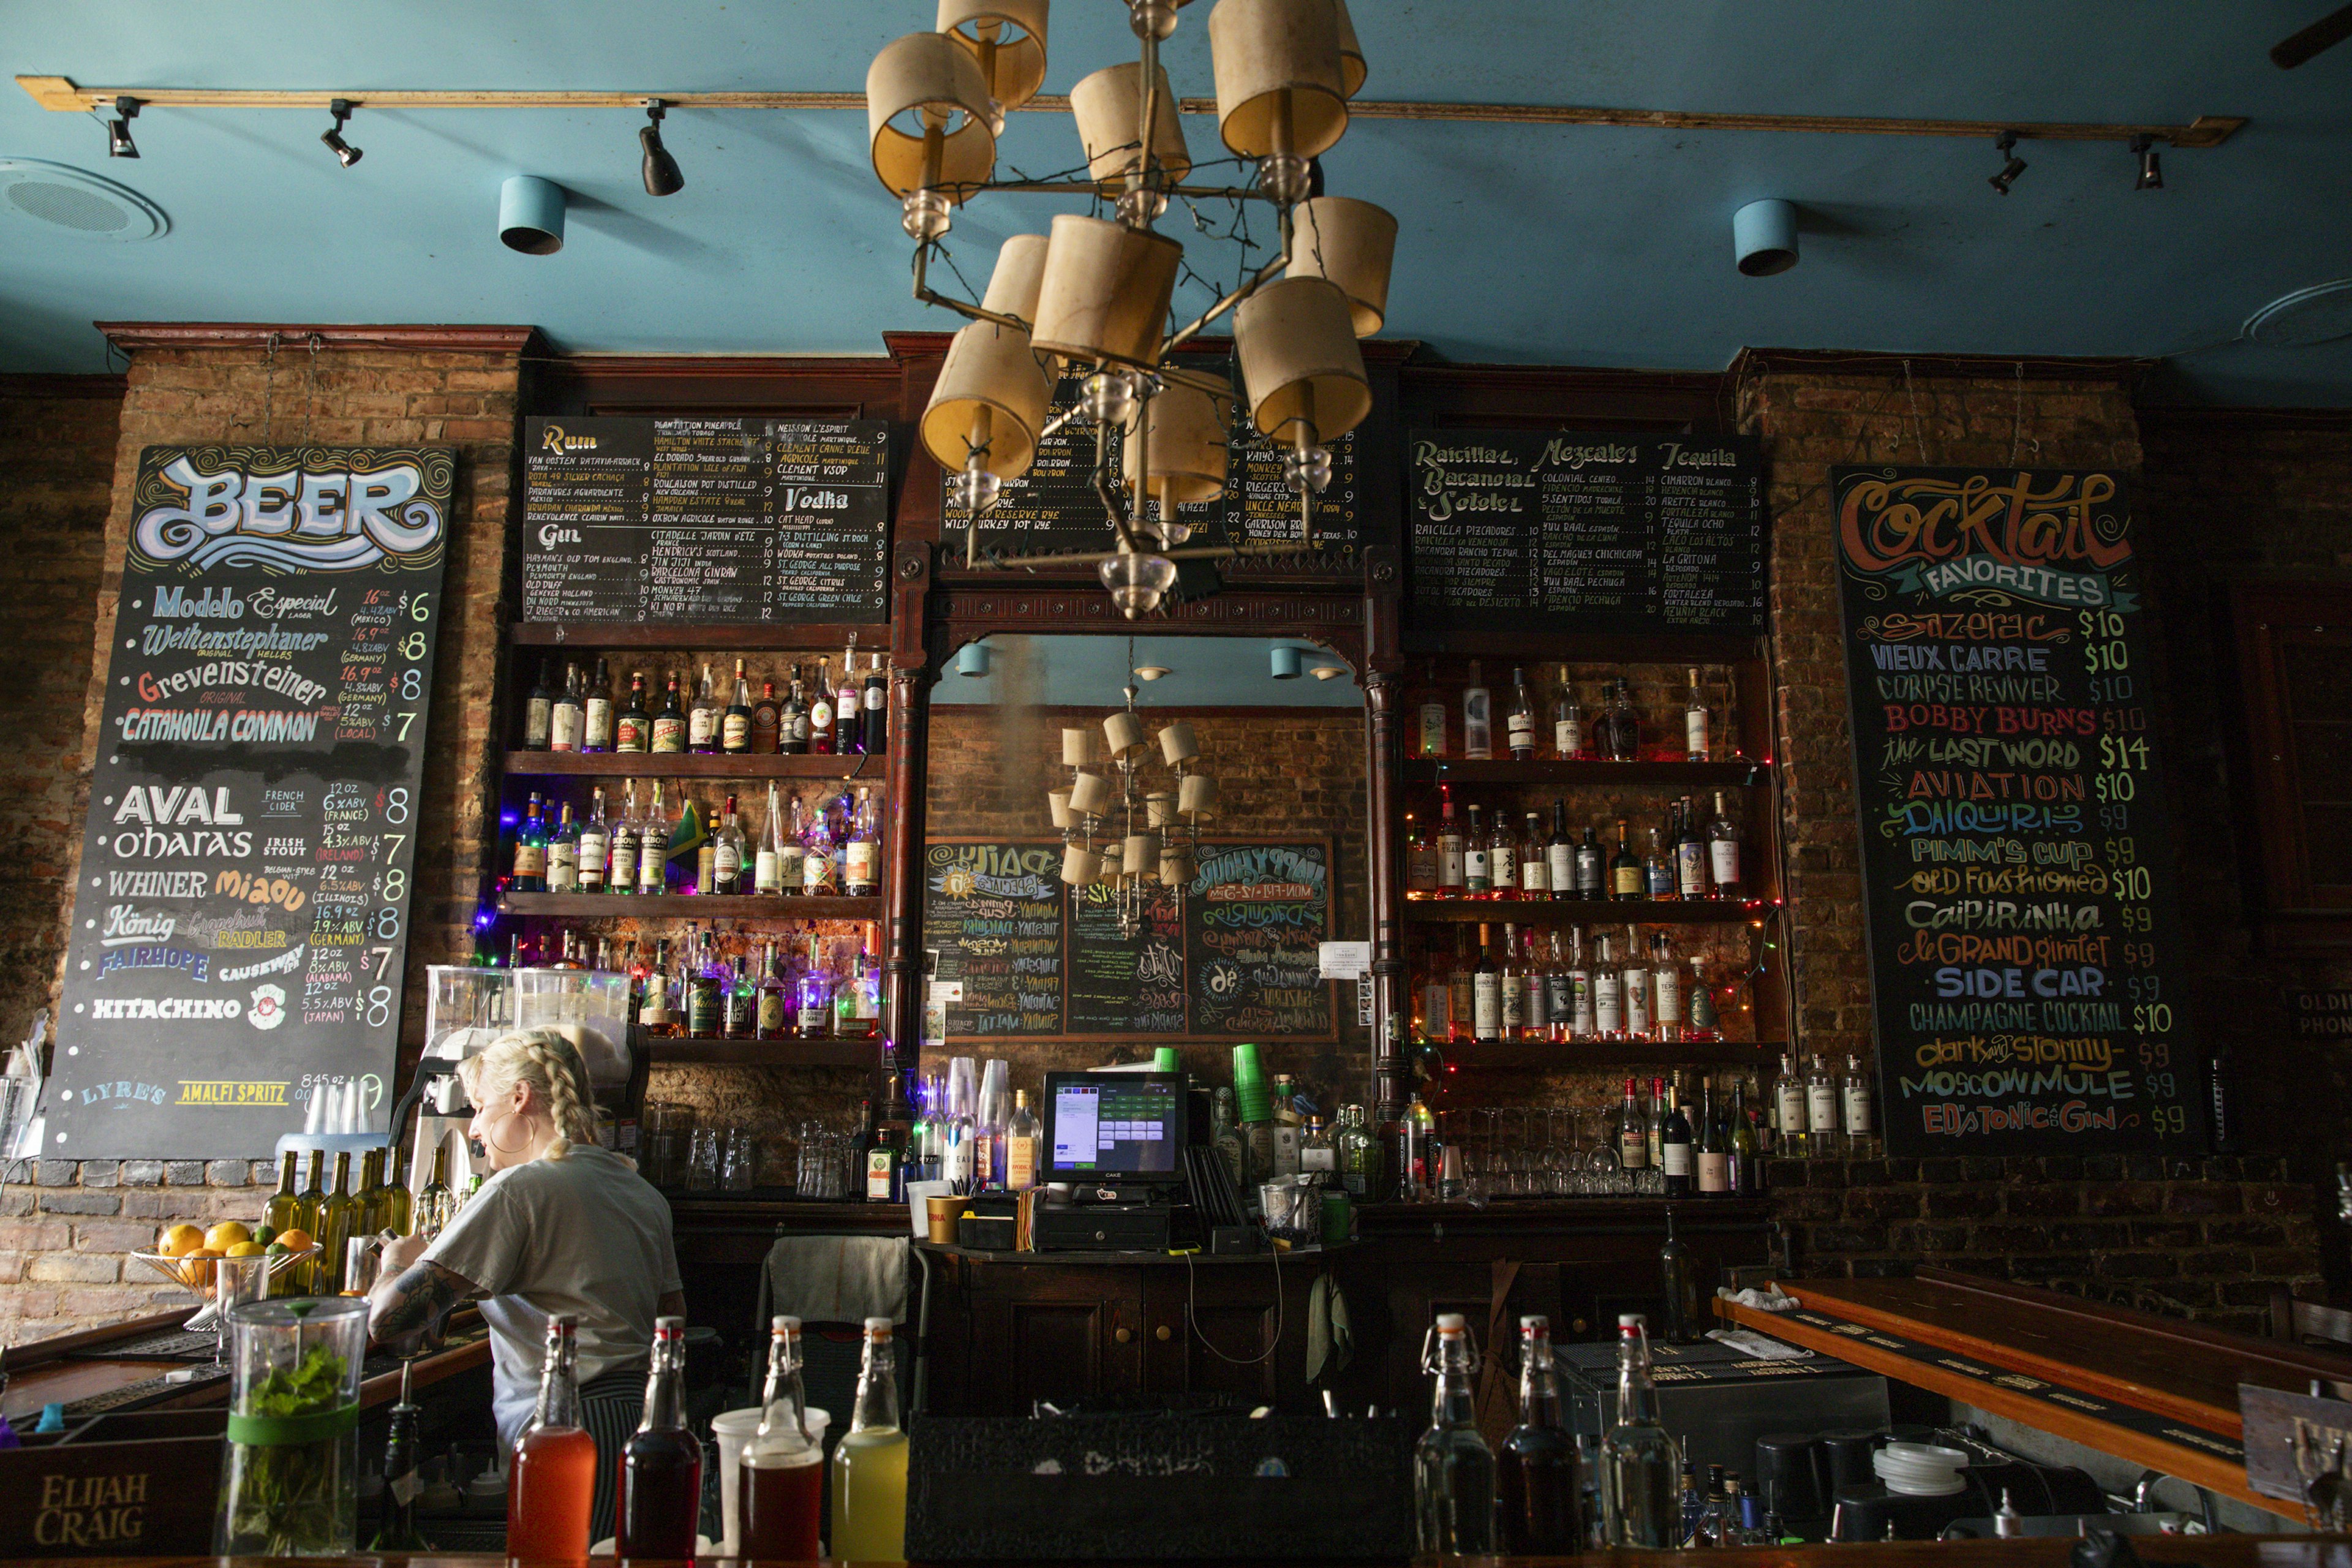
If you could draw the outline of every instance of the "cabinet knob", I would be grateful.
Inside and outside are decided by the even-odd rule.
[[[1171,1336],[1171,1331],[1169,1326],[1163,1324],[1157,1327],[1154,1331],[1158,1341],[1164,1342],[1170,1340]]]
[[[1122,1325],[1115,1331],[1114,1337],[1117,1342],[1123,1344],[1129,1342],[1132,1337],[1132,1331]]]

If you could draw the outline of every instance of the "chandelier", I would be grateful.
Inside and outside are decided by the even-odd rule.
[[[1157,735],[1160,757],[1169,773],[1163,787],[1154,789],[1146,775],[1151,750],[1135,707],[1137,688],[1124,686],[1125,708],[1101,721],[1106,752],[1117,780],[1087,768],[1095,760],[1092,730],[1079,726],[1062,729],[1062,763],[1073,770],[1069,787],[1047,792],[1053,825],[1064,834],[1062,880],[1071,888],[1109,887],[1122,935],[1132,939],[1139,931],[1148,884],[1180,889],[1196,875],[1200,820],[1214,816],[1218,799],[1215,778],[1196,769],[1200,753],[1191,724],[1173,721]]]
[[[995,152],[1006,111],[1034,97],[1044,80],[1048,0],[940,0],[936,31],[902,36],[875,57],[866,83],[873,168],[902,203],[902,226],[914,242],[914,297],[970,319],[953,338],[919,429],[925,449],[950,473],[949,505],[965,515],[967,564],[980,565],[979,525],[1006,482],[1028,471],[1040,442],[1074,418],[1094,425],[1093,486],[1106,510],[1109,535],[1105,552],[1024,559],[1022,565],[1091,564],[1128,618],[1156,609],[1176,577],[1175,559],[1311,552],[1313,500],[1331,477],[1329,443],[1355,428],[1372,398],[1357,340],[1383,321],[1397,223],[1373,204],[1320,194],[1319,157],[1340,139],[1366,68],[1343,0],[1217,0],[1208,18],[1220,135],[1234,163],[1254,169],[1242,185],[1187,184],[1195,169],[1159,50],[1188,0],[1126,0],[1139,58],[1085,76],[1069,93],[1085,160],[1066,179],[995,179]],[[1279,221],[1276,254],[1255,271],[1241,264],[1234,286],[1195,320],[1176,328],[1170,314],[1184,247],[1154,228],[1171,199],[1270,203]],[[1283,448],[1283,482],[1300,502],[1297,540],[1190,547],[1179,507],[1214,500],[1225,489],[1232,424],[1243,413],[1255,435]],[[1042,233],[1006,241],[977,304],[930,289],[928,271],[959,206],[989,191],[1081,195],[1113,216],[1060,213]],[[1175,363],[1174,351],[1230,312],[1242,395],[1225,377]],[[1079,405],[1048,421],[1053,388],[1064,374],[1082,378]]]

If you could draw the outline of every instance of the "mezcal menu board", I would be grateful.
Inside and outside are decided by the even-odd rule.
[[[1067,889],[1059,880],[1061,840],[934,840],[926,846],[924,941],[934,955],[932,984],[949,986],[944,1004],[947,1037],[1217,1038],[1275,1035],[1333,1037],[1337,1029],[1331,986],[1319,978],[1319,944],[1329,936],[1331,847],[1328,840],[1201,846],[1195,879],[1178,889],[1148,884],[1138,898],[1130,932],[1112,889]]]
[[[2200,1152],[2206,1141],[2201,1065],[2188,1027],[2171,837],[2147,653],[2152,638],[2127,491],[2120,476],[2100,471],[1832,468],[1884,1131],[1890,1153],[2082,1153],[2123,1151]]]
[[[141,453],[75,898],[43,1154],[59,1158],[268,1156],[279,1134],[299,1131],[313,1090],[355,1079],[380,1125],[394,1070],[419,818],[419,789],[455,464],[449,449],[151,446]]]
[[[526,420],[525,544],[521,573],[524,619],[530,621],[875,624],[887,619],[886,569],[888,484],[887,421],[857,419],[537,417]]]
[[[1759,635],[1765,630],[1766,521],[1759,447],[1752,437],[1654,437],[1522,430],[1423,429],[1410,433],[1409,621],[1432,631],[1491,625],[1497,614],[1530,629],[1621,632],[1695,631]]]

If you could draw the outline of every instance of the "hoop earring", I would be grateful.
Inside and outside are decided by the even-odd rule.
[[[510,1148],[494,1138],[488,1140],[490,1147],[499,1152],[510,1153],[519,1152],[530,1146],[530,1140],[528,1134],[522,1143]],[[521,1113],[516,1113],[510,1120],[518,1119]]]

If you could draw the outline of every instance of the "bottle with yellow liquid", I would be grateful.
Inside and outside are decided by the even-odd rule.
[[[852,1426],[833,1454],[832,1536],[828,1556],[836,1561],[897,1561],[904,1558],[908,1440],[900,1426],[890,1319],[875,1317],[865,1319],[865,1345]]]

